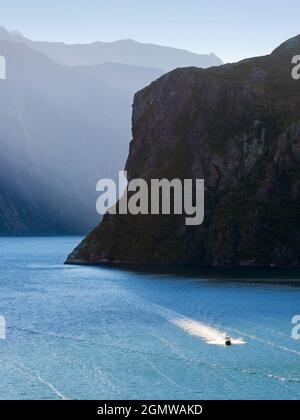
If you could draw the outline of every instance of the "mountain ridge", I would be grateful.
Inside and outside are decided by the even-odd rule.
[[[61,42],[33,41],[23,36],[22,34],[9,32],[6,28],[2,27],[0,30],[0,39],[4,39],[23,43],[47,55],[58,63],[69,66],[88,65],[94,65],[107,62],[117,62],[144,67],[159,68],[168,71],[178,67],[184,67],[187,65],[195,65],[201,67],[209,67],[222,64],[222,61],[214,53],[208,54],[198,54],[182,49],[157,45],[152,43],[142,43],[132,40],[121,40],[109,42],[98,41],[86,44],[69,44]]]
[[[23,44],[7,40],[0,42],[0,51],[6,57],[7,71],[7,80],[0,80],[0,98],[1,102],[0,123],[1,165],[0,214],[0,234],[86,234],[100,219],[95,208],[96,195],[95,186],[99,179],[108,176],[112,177],[123,167],[128,149],[128,137],[130,133],[130,117],[132,98],[135,91],[149,83],[162,74],[162,70],[114,64],[72,68],[60,65],[45,55]]]

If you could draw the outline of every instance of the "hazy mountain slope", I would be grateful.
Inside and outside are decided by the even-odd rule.
[[[112,42],[97,42],[90,44],[78,44],[70,45],[62,43],[32,41],[24,37],[19,32],[9,32],[4,28],[0,28],[0,39],[21,42],[45,54],[60,64],[71,66],[86,65],[94,65],[109,62],[120,63],[153,68],[160,68],[166,71],[172,70],[178,67],[195,66],[204,68],[221,65],[222,62],[215,54],[203,55],[192,53],[185,50],[151,44],[145,44],[130,40],[123,40]]]
[[[69,257],[68,263],[181,263],[218,266],[275,267],[300,267],[300,81],[291,78],[291,59],[300,52],[300,36],[285,43],[268,56],[246,60],[239,63],[206,70],[191,68],[174,70],[135,95],[133,118],[133,138],[127,163],[129,179],[138,178],[204,178],[206,186],[205,201],[205,221],[202,226],[186,227],[184,216],[105,216],[103,223],[95,229]]]
[[[7,80],[0,82],[0,149],[1,153],[0,196],[0,233],[78,233],[87,232],[100,219],[95,209],[96,196],[95,185],[100,178],[116,176],[117,172],[123,168],[128,149],[128,138],[130,134],[130,119],[132,99],[135,91],[148,84],[162,74],[160,70],[113,64],[99,65],[95,67],[70,68],[58,64],[43,55],[21,43],[0,40],[0,52],[7,60]]]
[[[58,188],[54,189],[44,180],[33,174],[30,167],[18,167],[16,163],[5,159],[1,155],[0,160],[0,234],[12,234],[16,235],[29,234],[72,234],[75,232],[85,232],[87,227],[86,221],[82,218],[82,212],[88,213],[88,207],[78,206],[76,208],[74,200]],[[79,208],[81,213],[78,213]]]

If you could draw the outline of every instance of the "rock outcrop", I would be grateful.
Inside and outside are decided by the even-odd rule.
[[[129,179],[138,178],[204,178],[206,186],[205,199],[205,221],[202,226],[186,227],[183,216],[130,216],[106,215],[102,223],[69,256],[67,263],[132,263],[193,264],[209,266],[276,267],[300,267],[300,81],[292,79],[292,57],[300,54],[300,36],[286,42],[268,56],[250,59],[238,63],[205,70],[194,68],[177,69],[163,76],[135,96],[133,116],[133,137],[126,166]]]

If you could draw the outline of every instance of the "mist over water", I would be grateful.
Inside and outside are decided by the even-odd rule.
[[[47,238],[0,238],[0,252],[3,260],[0,269],[0,315],[5,316],[7,323],[7,340],[0,340],[0,365],[1,371],[0,398],[41,399],[139,399],[187,398],[192,399],[237,398],[300,399],[300,342],[291,338],[291,318],[299,312],[300,292],[298,272],[277,272],[273,275],[257,270],[244,271],[200,270],[181,268],[125,268],[63,266],[63,260],[81,239],[74,237]],[[222,343],[225,332],[229,334],[235,345],[227,349]]]

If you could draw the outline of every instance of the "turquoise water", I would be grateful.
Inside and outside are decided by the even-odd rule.
[[[0,238],[0,315],[5,316],[7,324],[7,340],[0,340],[0,399],[248,399],[300,399],[300,342],[291,338],[291,318],[300,312],[300,272],[220,271],[216,270],[160,269],[129,269],[65,266],[62,262],[81,238],[64,237],[60,238]],[[246,343],[227,348],[223,345],[209,344],[208,336],[212,327],[221,334],[225,332]]]

